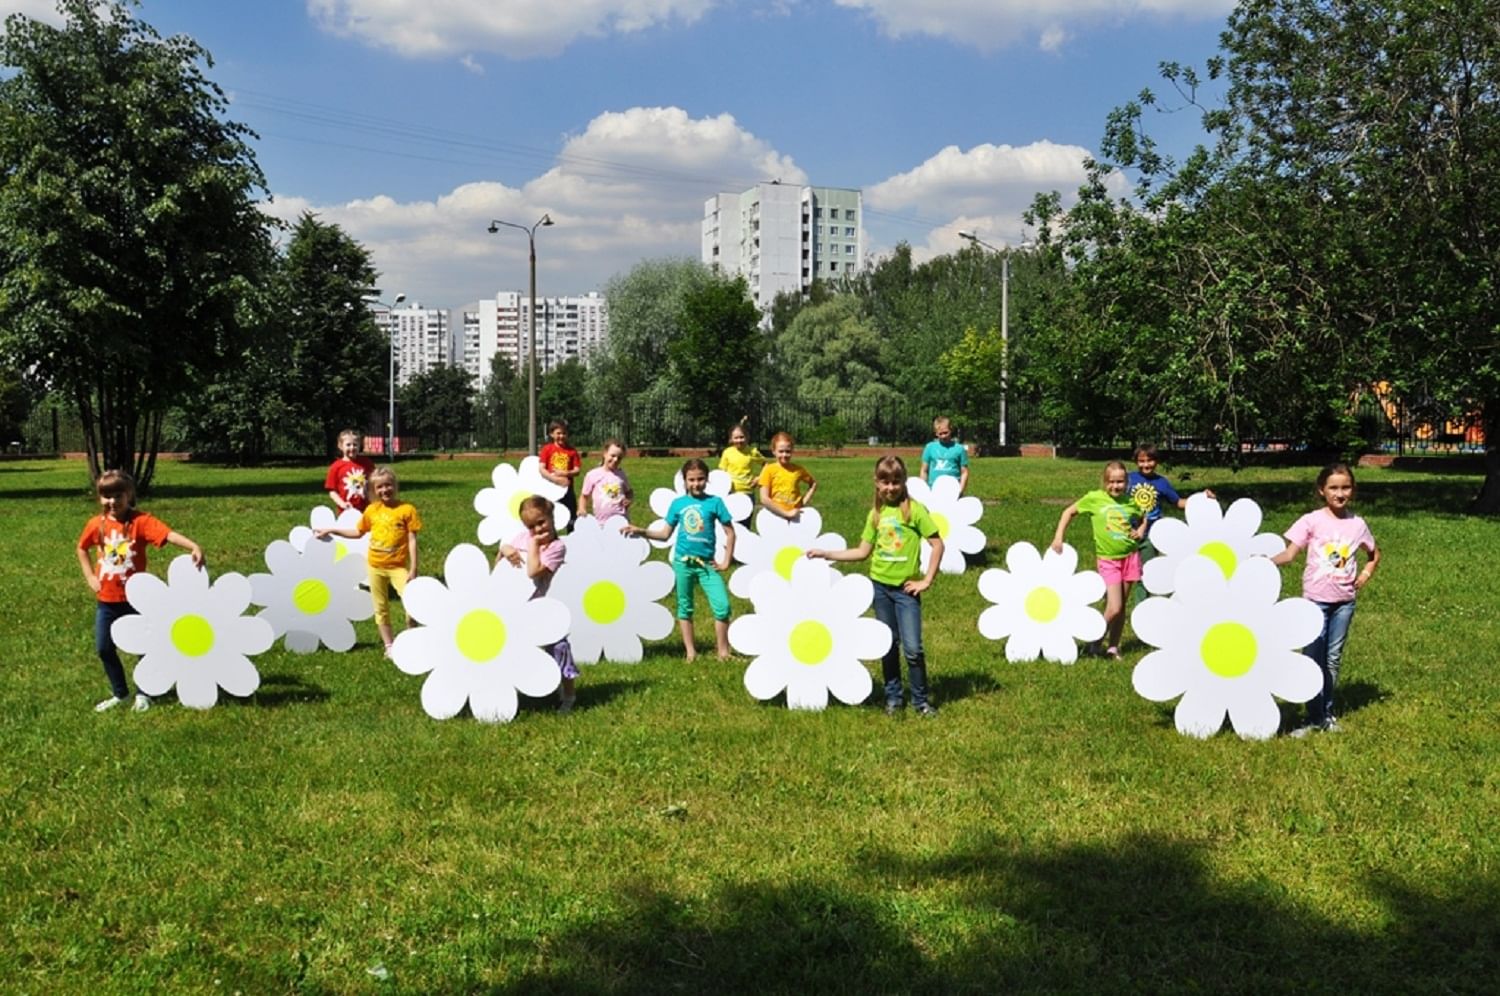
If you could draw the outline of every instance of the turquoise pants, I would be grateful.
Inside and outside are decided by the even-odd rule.
[[[673,564],[676,580],[677,618],[681,620],[692,620],[694,605],[693,591],[695,583],[703,588],[715,620],[726,621],[730,618],[730,603],[728,594],[722,577],[709,561],[694,557],[673,560]]]

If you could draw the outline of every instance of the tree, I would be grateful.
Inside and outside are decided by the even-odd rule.
[[[0,348],[50,389],[71,393],[82,417],[91,470],[131,468],[141,486],[150,484],[166,412],[175,402],[210,378],[237,333],[237,304],[252,279],[269,224],[253,198],[266,187],[243,126],[220,119],[227,107],[222,91],[204,76],[210,55],[189,38],[163,38],[120,3],[58,0],[67,24],[59,29],[17,14],[7,18],[0,42],[0,63],[13,70],[0,80]]]
[[[570,358],[544,374],[539,386],[537,399],[538,415],[543,431],[550,421],[560,418],[568,422],[573,432],[583,434],[590,412],[587,370],[577,358]]]
[[[810,305],[799,311],[775,342],[775,351],[782,380],[795,386],[796,392],[803,397],[818,397],[834,394],[846,394],[870,400],[882,400],[896,393],[889,383],[887,347],[857,298],[847,294],[833,297],[820,304]]]
[[[421,436],[430,447],[451,448],[464,442],[473,427],[473,382],[468,372],[459,368],[443,366],[416,375],[401,389],[400,398],[402,422],[406,430]]]
[[[527,407],[526,387],[512,359],[504,354],[497,352],[491,358],[489,375],[485,379],[475,402],[475,421],[481,437],[480,444],[484,446],[496,445],[502,450],[510,448],[511,431],[520,432],[523,438]]]
[[[695,259],[667,259],[643,260],[626,273],[612,278],[605,287],[610,329],[603,349],[591,366],[591,390],[601,410],[628,411],[630,396],[655,388],[664,397],[669,344],[681,334],[684,296],[714,279],[711,270]]]
[[[744,278],[729,280],[717,277],[707,283],[687,291],[683,296],[680,334],[668,344],[669,375],[675,397],[709,434],[709,439],[721,439],[748,408],[757,386],[768,348],[759,327],[760,314],[749,297]]]
[[[1000,389],[1006,373],[1005,360],[1006,346],[997,329],[992,328],[982,331],[969,327],[958,341],[940,356],[938,362],[946,377],[950,394],[954,401],[953,415],[971,430],[966,435],[973,439],[992,435],[988,430],[998,427]]]

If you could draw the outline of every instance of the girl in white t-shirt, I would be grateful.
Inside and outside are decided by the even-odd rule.
[[[1317,604],[1324,616],[1324,628],[1318,639],[1303,651],[1323,670],[1323,689],[1308,704],[1307,724],[1291,733],[1298,737],[1314,730],[1338,731],[1332,700],[1343,650],[1355,607],[1357,592],[1370,580],[1380,561],[1380,552],[1366,522],[1348,509],[1355,495],[1355,478],[1347,464],[1333,463],[1324,468],[1317,477],[1317,492],[1325,506],[1300,517],[1285,534],[1289,546],[1271,559],[1280,566],[1289,563],[1306,549],[1306,562],[1303,574],[1303,597]],[[1363,570],[1357,567],[1357,552],[1362,548],[1368,552]]]

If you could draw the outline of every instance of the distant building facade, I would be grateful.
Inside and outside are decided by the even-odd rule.
[[[705,201],[701,238],[701,260],[723,274],[745,276],[753,300],[764,312],[779,294],[785,292],[807,293],[814,280],[836,280],[862,270],[865,251],[861,190],[773,183],[761,183],[740,193],[720,193]]]
[[[395,352],[397,384],[403,386],[415,377],[438,367],[452,364],[455,351],[450,312],[446,309],[428,308],[418,302],[391,308],[379,304],[371,309],[377,326],[389,337]]]
[[[603,347],[608,335],[608,318],[605,300],[597,291],[581,296],[539,297],[536,302],[536,331],[537,367],[540,372],[550,371],[572,358],[587,364]],[[493,298],[478,302],[477,323],[477,349],[475,366],[467,368],[481,381],[488,375],[494,356],[500,355],[519,369],[524,369],[528,358],[532,317],[531,301],[528,295],[514,291],[501,291]]]

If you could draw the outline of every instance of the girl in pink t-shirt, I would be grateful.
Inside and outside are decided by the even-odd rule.
[[[580,494],[579,515],[587,515],[591,508],[595,519],[602,523],[617,519],[613,524],[618,527],[628,524],[628,514],[633,498],[633,489],[621,465],[625,450],[618,439],[611,438],[604,443],[601,465],[591,470],[585,475]]]
[[[1291,734],[1300,737],[1313,730],[1336,731],[1338,727],[1333,708],[1333,690],[1336,683],[1344,645],[1355,608],[1356,594],[1372,577],[1380,561],[1380,552],[1366,522],[1348,509],[1355,495],[1355,479],[1347,464],[1337,463],[1325,467],[1317,477],[1317,492],[1325,506],[1300,517],[1284,535],[1288,542],[1286,549],[1271,559],[1280,566],[1289,563],[1306,550],[1306,562],[1303,574],[1303,597],[1317,604],[1324,616],[1324,628],[1318,639],[1304,651],[1323,671],[1323,689],[1308,704],[1308,723]],[[1363,569],[1358,569],[1357,554],[1362,547],[1368,554]]]
[[[519,507],[519,516],[525,528],[499,547],[496,564],[503,560],[526,571],[534,586],[533,598],[545,597],[556,571],[564,562],[566,550],[555,529],[553,502],[541,496],[532,496],[525,499]],[[561,693],[558,712],[570,713],[576,700],[575,682],[579,674],[569,641],[564,637],[557,642],[543,648],[552,655],[561,672]]]

